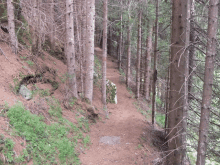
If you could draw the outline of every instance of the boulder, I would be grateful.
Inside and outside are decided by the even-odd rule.
[[[19,92],[20,95],[21,93],[22,97],[23,97],[27,100],[30,100],[32,97],[32,93],[26,86],[22,85],[21,86]]]

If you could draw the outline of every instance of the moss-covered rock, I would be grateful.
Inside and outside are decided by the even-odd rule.
[[[113,103],[117,104],[117,88],[115,84],[109,80],[107,80],[106,85],[106,91],[107,99],[107,103]]]

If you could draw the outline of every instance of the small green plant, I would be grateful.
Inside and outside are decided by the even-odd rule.
[[[63,75],[59,77],[62,83],[65,83],[67,81],[68,77],[68,73],[67,73],[63,74]]]
[[[20,83],[18,78],[14,78],[13,81],[14,85],[10,84],[9,83],[10,88],[14,94],[18,94],[18,91]]]
[[[134,93],[133,93],[131,88],[129,87],[127,87],[127,89],[129,93],[132,97],[132,98],[136,98],[135,97]]]
[[[26,61],[29,66],[33,66],[34,64],[32,61],[28,60]]]
[[[78,123],[78,127],[84,132],[85,132],[85,133],[90,131],[89,122],[88,124],[88,119],[87,119],[84,117],[79,117],[81,118],[76,118]]]
[[[72,108],[73,106],[77,100],[76,98],[71,98],[69,102],[69,104]]]
[[[157,123],[158,123],[160,127],[164,127],[165,119],[165,115],[160,113],[156,113],[155,118]]]
[[[13,147],[14,149],[14,144],[13,140],[12,140],[8,138],[5,139],[3,135],[0,135],[0,153],[2,152],[5,158],[7,163],[13,163],[14,159],[14,154]]]
[[[138,149],[141,149],[142,147],[142,145],[140,144],[138,144]]]
[[[19,57],[23,60],[26,60],[28,58],[25,56],[21,56]]]
[[[49,96],[50,94],[50,93],[49,89],[44,89],[46,90],[41,90],[39,91],[39,95],[42,97]]]
[[[48,111],[50,115],[56,117],[61,118],[62,116],[62,109],[60,105],[59,100],[58,100],[54,97],[51,98],[53,99],[48,99],[48,104],[50,107],[49,111]]]
[[[90,136],[88,135],[85,136],[87,137],[84,137],[83,141],[84,147],[88,147],[87,146],[90,142]]]

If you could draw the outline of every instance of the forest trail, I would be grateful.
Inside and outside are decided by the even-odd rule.
[[[140,144],[140,138],[142,134],[147,134],[146,127],[150,127],[148,123],[144,117],[139,113],[133,104],[136,100],[131,96],[126,88],[126,85],[119,80],[120,76],[118,69],[117,64],[112,57],[108,56],[107,65],[107,78],[117,85],[117,92],[118,104],[109,104],[107,105],[109,113],[109,119],[103,119],[103,121],[91,126],[90,136],[91,142],[90,148],[85,151],[85,154],[81,154],[80,157],[82,165],[129,165],[135,164],[142,165],[147,165],[151,164],[154,156],[149,156],[153,153],[144,153],[142,149],[137,146]],[[100,138],[106,136],[115,136],[120,137],[120,144],[111,145],[100,143]],[[100,107],[101,95],[97,95],[97,93],[94,93],[94,105]],[[99,48],[95,48],[95,54],[100,57],[102,54],[102,50]],[[148,149],[149,152],[152,149]]]

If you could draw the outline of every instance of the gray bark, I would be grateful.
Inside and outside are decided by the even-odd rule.
[[[102,101],[105,108],[106,108],[106,71],[107,67],[106,69],[107,57],[107,23],[108,7],[108,0],[104,0],[103,11],[104,15],[103,22],[103,47],[102,64]]]
[[[85,96],[92,104],[93,94],[93,84],[94,60],[94,39],[95,21],[95,0],[87,0],[86,5],[86,18],[87,22],[86,35],[86,53],[85,51],[86,59],[86,69],[85,88]]]
[[[69,87],[71,94],[71,96],[78,98],[77,87],[76,78],[75,61],[75,50],[74,33],[74,26],[73,9],[73,0],[66,0],[66,55],[67,59],[68,73]]]
[[[18,50],[18,42],[17,37],[15,31],[14,13],[14,7],[12,3],[12,0],[7,0],[7,12],[9,31],[10,38],[11,42],[12,52],[16,54],[17,54]]]
[[[197,160],[196,165],[205,165],[206,152],[207,148],[207,138],[209,126],[209,119],[211,106],[212,90],[213,79],[214,69],[214,64],[216,53],[216,44],[217,40],[216,38],[218,23],[218,6],[219,0],[210,0],[209,3],[208,25],[207,44],[206,56],[205,65],[205,72],[203,90],[202,104],[201,109],[201,113],[199,131],[199,139],[197,153]]]

